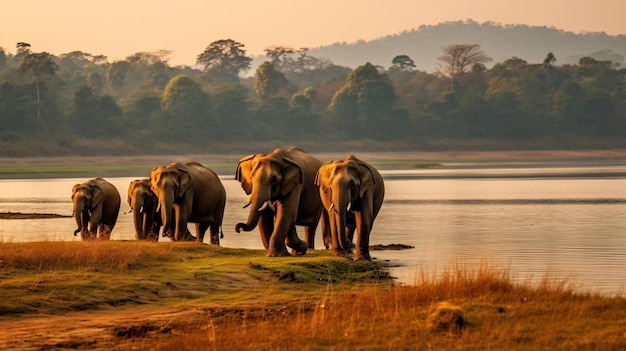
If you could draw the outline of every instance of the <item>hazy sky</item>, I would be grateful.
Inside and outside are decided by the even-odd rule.
[[[469,19],[482,23],[488,21],[504,24],[522,24],[546,26],[574,32],[604,32],[611,35],[626,34],[626,0],[520,0],[516,1],[490,0],[433,0],[429,2],[417,0],[315,0],[304,1],[284,0],[180,0],[172,1],[150,0],[108,0],[104,1],[72,0],[0,0],[0,47],[14,54],[17,41],[30,43],[34,52],[46,51],[56,55],[78,50],[96,55],[106,55],[111,62],[142,51],[172,50],[171,64],[194,64],[197,57],[211,42],[222,39],[232,39],[244,44],[248,55],[261,55],[266,47],[276,45],[311,48],[338,42],[350,42],[373,39],[426,25]]]

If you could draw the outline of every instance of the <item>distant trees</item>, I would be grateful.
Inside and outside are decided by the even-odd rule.
[[[396,71],[403,72],[411,70],[415,68],[416,68],[416,66],[413,60],[407,55],[398,55],[393,58],[391,67],[388,69],[391,71]]]
[[[197,60],[197,64],[202,65],[204,70],[215,82],[222,83],[235,83],[239,82],[239,73],[243,71],[247,71],[250,67],[252,59],[246,55],[245,45],[231,39],[213,41],[203,52],[198,55]]]
[[[442,48],[443,55],[438,58],[440,65],[439,72],[450,79],[450,89],[453,93],[455,90],[454,86],[460,75],[465,73],[476,66],[484,66],[484,64],[492,60],[479,48],[481,47],[477,44],[462,44],[458,45],[452,45]]]
[[[589,56],[580,57],[577,63],[557,65],[556,57],[549,52],[534,63],[513,56],[488,68],[483,63],[489,58],[475,45],[450,46],[437,74],[420,71],[408,55],[395,55],[388,69],[368,63],[353,69],[336,65],[326,59],[309,57],[305,48],[273,47],[266,49],[269,60],[258,67],[253,76],[240,75],[250,64],[241,44],[230,40],[218,40],[203,56],[202,68],[168,65],[168,51],[139,52],[114,62],[108,62],[105,56],[73,51],[59,56],[34,54],[27,43],[18,44],[15,56],[0,47],[0,145],[27,144],[34,138],[70,148],[75,144],[100,146],[94,140],[107,140],[107,145],[132,146],[132,150],[152,150],[156,146],[186,145],[187,150],[205,150],[222,142],[316,143],[370,140],[425,146],[446,147],[449,143],[483,141],[505,144],[515,139],[515,146],[544,142],[548,145],[589,145],[618,143],[626,133],[626,71],[615,62]]]
[[[334,96],[329,107],[333,114],[338,127],[349,133],[351,137],[380,137],[385,128],[386,119],[391,113],[395,97],[393,86],[387,77],[378,73],[377,69],[370,62],[356,68],[348,77],[345,84]]]
[[[170,80],[163,92],[163,96],[161,104],[162,109],[166,114],[166,120],[161,131],[165,140],[178,141],[197,141],[202,138],[211,136],[210,129],[215,121],[211,103],[208,96],[202,89],[199,84],[189,77],[184,75],[178,75]]]
[[[47,128],[46,121],[42,119],[41,112],[41,85],[44,78],[54,75],[58,67],[56,63],[53,60],[53,56],[47,52],[33,53],[30,50],[30,45],[22,42],[17,44],[18,52],[23,55],[21,64],[18,68],[18,73],[23,74],[27,72],[31,72],[34,80],[36,91],[37,110],[36,111],[37,120],[46,132]]]
[[[257,70],[254,77],[254,88],[258,96],[263,100],[264,100],[277,94],[282,89],[287,87],[289,83],[284,74],[279,71],[277,71],[273,62],[267,61],[260,65],[260,66]]]

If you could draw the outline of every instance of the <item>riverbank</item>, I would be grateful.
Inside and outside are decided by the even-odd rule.
[[[239,160],[247,154],[238,153],[217,154],[115,156],[74,156],[52,157],[0,157],[0,179],[21,178],[38,178],[106,176],[146,176],[154,166],[168,164],[175,161],[197,161],[220,174],[232,174]],[[432,167],[442,163],[457,162],[497,162],[563,160],[589,160],[626,158],[626,149],[615,149],[611,150],[529,150],[495,151],[452,151],[430,152],[352,152],[358,157],[369,162],[378,168],[411,168]],[[347,153],[312,153],[321,160],[325,161],[344,158]],[[268,149],[258,152],[269,152],[273,151]]]
[[[0,289],[0,348],[19,350],[46,349],[115,349],[186,350],[209,349],[271,350],[366,349],[457,350],[500,349],[513,350],[548,349],[622,350],[626,347],[626,298],[571,292],[564,282],[546,278],[541,284],[531,285],[511,280],[507,269],[482,263],[476,268],[454,263],[438,275],[421,274],[416,286],[396,285],[388,274],[384,262],[355,262],[329,256],[327,251],[313,251],[302,257],[266,258],[261,250],[228,249],[190,243],[153,243],[110,241],[98,242],[3,244],[0,248],[0,269],[3,279]]]

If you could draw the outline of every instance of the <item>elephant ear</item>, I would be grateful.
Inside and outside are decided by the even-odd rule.
[[[252,184],[250,175],[251,173],[251,163],[253,159],[254,159],[256,155],[250,155],[243,158],[239,161],[235,174],[235,179],[241,183],[242,187],[248,196],[252,193]]]
[[[162,167],[163,166],[159,166],[154,168],[153,169],[150,173],[149,183],[149,187],[151,191],[156,192],[157,182],[157,172],[161,172],[160,171]]]
[[[320,167],[317,172],[315,180],[315,185],[319,187],[326,193],[328,192],[329,188],[328,184],[328,180],[330,175],[330,165],[335,161],[330,161],[323,164]]]
[[[177,195],[179,198],[183,196],[188,189],[190,188],[191,184],[191,177],[188,171],[187,171],[183,169],[179,169],[179,183]]]
[[[82,184],[75,184],[72,189],[72,193],[71,198],[73,200],[75,196],[78,189],[79,188],[80,188]]]
[[[104,195],[102,190],[99,186],[95,185],[90,185],[91,192],[92,196],[91,203],[91,208],[95,208],[102,205],[103,199],[104,199]]]
[[[374,176],[372,171],[369,165],[361,161],[356,160],[359,166],[361,183],[359,191],[359,197],[362,199],[366,191],[373,189],[375,184],[376,184]]]
[[[280,190],[281,194],[284,196],[288,194],[294,190],[296,186],[304,182],[303,176],[304,178],[303,172],[299,164],[292,160],[288,158],[283,158],[283,163],[282,174],[283,178],[281,183]]]

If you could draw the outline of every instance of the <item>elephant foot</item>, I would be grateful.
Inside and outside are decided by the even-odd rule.
[[[298,250],[292,249],[291,252],[291,256],[302,256],[306,254],[307,250],[307,249],[302,250]]]
[[[339,257],[350,257],[352,256],[352,252],[348,250],[333,250],[332,252],[334,256]]]
[[[354,261],[358,261],[363,260],[372,261],[372,259],[368,252],[364,254],[362,253],[358,253],[358,252],[354,255],[353,259]]]
[[[283,248],[269,248],[271,249],[266,252],[266,257],[288,257],[292,255],[287,251],[287,250],[285,246],[281,247]]]

